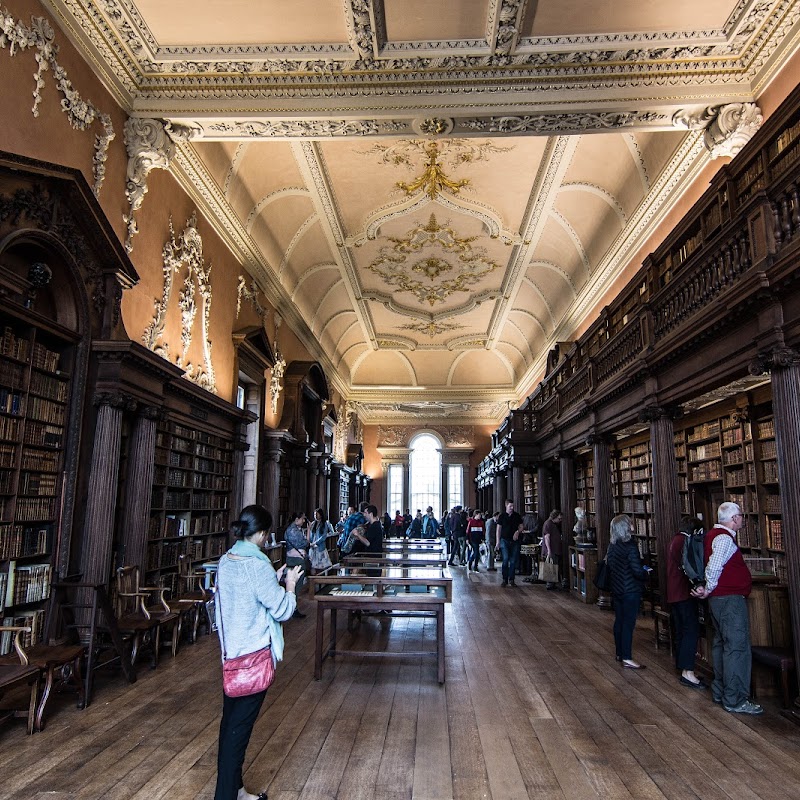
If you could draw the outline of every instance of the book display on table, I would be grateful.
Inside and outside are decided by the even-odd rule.
[[[71,383],[70,372],[76,338],[70,331],[60,330],[53,324],[17,309],[0,330],[0,619],[3,625],[31,627],[31,632],[23,634],[23,647],[42,641],[45,602],[49,597],[56,530],[60,519]],[[12,642],[10,633],[0,638],[0,656],[11,652]]]
[[[571,546],[569,552],[570,590],[575,594],[585,603],[595,603],[598,598],[598,591],[594,583],[597,567],[597,548],[590,546]]]
[[[233,449],[230,439],[172,419],[160,423],[156,436],[154,477],[149,524],[146,572],[148,582],[160,578],[167,584],[177,573],[179,558],[186,557],[193,566],[216,559],[226,551],[228,543],[233,463]]]

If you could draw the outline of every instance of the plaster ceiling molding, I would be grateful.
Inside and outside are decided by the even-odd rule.
[[[559,193],[570,192],[585,192],[598,197],[604,201],[614,212],[618,217],[621,228],[627,223],[627,216],[624,209],[615,196],[604,187],[584,181],[572,181],[574,182],[563,183],[559,188]]]
[[[167,360],[171,360],[169,345],[163,338],[175,278],[185,266],[186,271],[181,286],[177,303],[181,320],[181,352],[176,355],[175,362],[184,372],[186,377],[211,392],[216,393],[215,375],[212,360],[212,344],[209,331],[212,300],[212,290],[210,282],[211,266],[206,266],[203,255],[203,243],[197,228],[196,212],[192,214],[180,236],[176,237],[171,217],[169,221],[170,237],[164,245],[162,252],[162,271],[164,282],[161,298],[154,302],[154,316],[142,335],[143,345]],[[200,296],[202,304],[201,327],[203,355],[203,367],[195,366],[188,361],[188,353],[192,342],[194,325],[198,309],[196,295]]]
[[[432,213],[426,225],[419,222],[402,237],[387,237],[391,245],[381,247],[378,256],[366,268],[381,278],[386,285],[394,287],[400,292],[409,292],[421,303],[427,302],[431,306],[442,303],[454,292],[466,292],[485,277],[500,267],[499,263],[489,258],[484,248],[473,246],[478,237],[462,237],[446,222],[441,225]]]
[[[447,348],[454,351],[463,350],[475,350],[486,349],[487,341],[485,337],[470,335],[456,337],[448,341]]]
[[[663,126],[669,124],[669,115],[655,111],[598,112],[591,112],[547,114],[464,119],[457,122],[456,134],[461,126],[472,132],[518,134],[528,133],[543,134],[576,134],[588,131],[605,131],[634,126]]]
[[[735,103],[722,106],[710,107],[693,112],[678,112],[673,119],[675,126],[695,130],[704,130],[703,141],[712,159],[720,157],[735,157],[761,126],[763,119],[760,108],[755,103]]]
[[[591,273],[591,265],[587,254],[583,244],[578,234],[567,219],[554,208],[553,208],[550,213],[552,219],[563,229],[574,246],[588,277]],[[558,271],[563,273],[563,269]]]
[[[378,349],[394,350],[403,349],[412,351],[416,349],[417,345],[414,339],[393,334],[391,338],[387,337],[379,338],[376,342]]]
[[[452,322],[442,322],[431,319],[427,322],[421,321],[405,324],[399,327],[404,330],[409,330],[429,336],[432,338],[444,333],[462,329],[466,326]]]
[[[92,188],[95,198],[99,196],[105,177],[105,169],[109,146],[115,135],[110,115],[103,113],[90,100],[84,100],[72,84],[66,71],[57,61],[59,47],[55,41],[55,33],[49,21],[43,17],[33,17],[30,27],[13,18],[6,9],[0,8],[0,49],[8,49],[10,57],[28,49],[33,49],[37,67],[34,77],[33,104],[31,110],[34,117],[38,118],[42,97],[41,90],[45,87],[44,72],[51,70],[58,90],[63,98],[60,105],[73,129],[83,131],[96,121],[101,125],[103,132],[95,135],[92,168],[94,182]]]
[[[203,126],[202,138],[206,141],[217,141],[249,139],[274,139],[352,137],[377,136],[392,131],[393,121],[365,120],[323,120],[317,119],[295,120],[253,120],[229,120],[207,123]]]
[[[638,142],[633,134],[625,133],[623,139],[631,155],[641,181],[642,186],[645,194],[650,190],[650,181],[645,160]]]
[[[276,190],[261,198],[249,212],[245,225],[248,234],[252,233],[253,226],[258,218],[268,206],[278,200],[290,197],[305,197],[310,198],[310,193],[308,189],[304,187],[285,187]],[[228,195],[227,189],[225,190],[226,198]]]

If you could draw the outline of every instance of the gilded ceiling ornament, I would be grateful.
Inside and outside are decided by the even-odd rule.
[[[477,237],[459,237],[453,228],[439,224],[432,213],[426,226],[419,223],[407,233],[405,238],[388,237],[392,245],[382,247],[377,258],[368,266],[369,270],[383,278],[387,284],[412,293],[421,302],[427,302],[432,306],[444,300],[455,291],[465,291],[501,265],[488,258],[485,249],[472,246]],[[454,257],[456,263],[452,264],[436,253],[423,253],[432,248],[442,250]],[[454,277],[436,282],[441,275],[452,272]],[[424,255],[419,260],[409,260],[416,254]],[[424,279],[418,279],[412,273],[423,276]]]
[[[454,180],[446,176],[438,160],[439,154],[437,142],[433,141],[426,145],[427,160],[423,173],[410,183],[397,182],[396,186],[410,196],[422,190],[432,199],[436,198],[440,192],[446,191],[457,195],[463,187],[470,185],[469,179]]]
[[[401,329],[411,330],[420,333],[428,334],[431,338],[439,334],[456,330],[463,329],[464,326],[456,323],[448,322],[438,322],[431,320],[427,322],[422,321],[411,323],[401,326]]]
[[[287,362],[280,352],[278,342],[278,335],[279,329],[282,323],[282,319],[279,315],[275,314],[274,319],[275,328],[274,337],[274,342],[275,362],[271,370],[269,389],[272,413],[277,415],[278,401],[283,388],[282,380],[286,370]]]
[[[453,130],[454,122],[451,118],[440,118],[434,117],[414,120],[411,125],[413,130],[419,135],[426,136],[444,136],[449,134]]]
[[[0,50],[8,47],[10,55],[32,48],[36,50],[34,57],[38,65],[34,74],[35,86],[33,93],[34,102],[31,110],[34,117],[39,117],[39,107],[42,101],[41,91],[45,85],[43,75],[48,69],[52,71],[58,91],[62,94],[61,108],[66,114],[73,129],[83,131],[97,120],[102,127],[104,132],[95,136],[93,162],[94,184],[92,188],[94,195],[98,197],[105,178],[105,167],[109,146],[115,135],[110,115],[102,113],[91,101],[84,100],[73,86],[65,70],[57,61],[59,46],[54,42],[55,34],[48,20],[43,17],[32,17],[30,28],[15,19],[4,9],[0,9]]]
[[[171,217],[169,222],[170,238],[165,244],[162,253],[162,268],[164,283],[161,298],[154,303],[155,309],[154,317],[143,333],[142,341],[146,347],[166,359],[171,360],[168,344],[162,340],[175,277],[185,265],[187,269],[178,298],[181,320],[181,352],[176,356],[175,363],[184,370],[186,377],[210,391],[216,393],[215,375],[212,362],[212,345],[209,334],[212,293],[210,278],[211,267],[205,265],[202,249],[202,239],[197,229],[196,213],[194,213],[177,239]],[[197,309],[196,293],[200,295],[202,307],[203,368],[193,365],[187,361],[188,351],[191,344]]]

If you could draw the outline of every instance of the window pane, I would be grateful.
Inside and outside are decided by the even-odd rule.
[[[449,465],[448,470],[448,510],[460,505],[464,506],[463,495],[463,467],[460,465]]]
[[[410,467],[411,511],[413,516],[418,508],[424,513],[428,505],[433,507],[435,516],[439,518],[442,512],[441,505],[441,461],[440,444],[436,438],[427,434],[422,434],[415,438],[411,444]]]
[[[387,490],[387,512],[393,517],[397,510],[403,511],[403,470],[402,465],[396,464],[391,464],[388,469],[387,481],[388,485]]]

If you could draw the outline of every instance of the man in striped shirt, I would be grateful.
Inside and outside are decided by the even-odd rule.
[[[714,625],[714,635],[712,649],[714,676],[711,698],[728,712],[755,715],[763,714],[763,707],[749,700],[750,679],[752,666],[748,614],[746,600],[752,588],[752,577],[736,542],[737,533],[745,521],[739,505],[727,502],[720,505],[718,511],[718,523],[705,535],[704,543],[706,567],[705,574],[706,584],[692,591],[696,597],[707,598]]]

